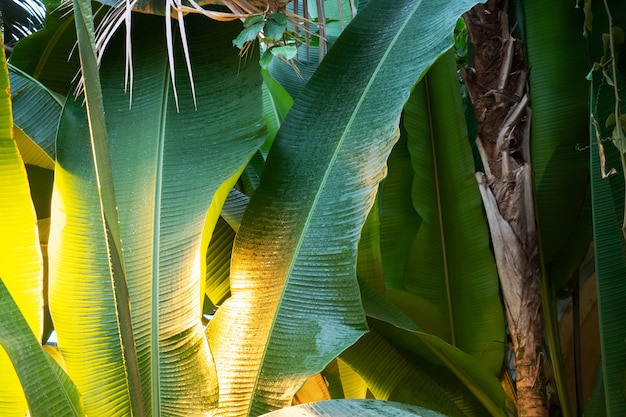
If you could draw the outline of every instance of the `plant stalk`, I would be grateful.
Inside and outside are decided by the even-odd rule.
[[[478,119],[478,145],[485,172],[476,174],[491,233],[515,360],[518,415],[529,417],[549,417],[544,372],[544,329],[541,296],[541,275],[532,176],[528,148],[530,117],[529,98],[527,92],[523,45],[512,37],[506,12],[508,4],[506,0],[490,0],[485,4],[478,4],[464,16],[472,44],[471,69],[465,68],[462,72],[476,115],[484,115]]]

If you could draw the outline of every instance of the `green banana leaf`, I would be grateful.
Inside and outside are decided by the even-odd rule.
[[[231,227],[236,232],[239,228],[246,208],[249,202],[250,198],[245,194],[236,189],[232,189],[229,193],[222,209],[221,215],[224,219]]]
[[[566,287],[587,254],[592,236],[590,201],[589,154],[585,149],[589,110],[588,101],[588,86],[584,78],[589,66],[588,59],[584,53],[585,47],[584,40],[580,34],[580,13],[567,0],[548,3],[537,0],[524,0],[523,5],[525,39],[530,66],[529,83],[532,105],[531,132],[531,160],[534,176],[536,208],[542,265],[542,290],[544,319],[548,340],[548,345],[563,416],[568,417],[572,415],[569,398],[571,394],[567,390],[562,360],[556,302],[556,293]]]
[[[437,336],[477,358],[495,375],[499,375],[503,364],[505,336],[504,321],[495,262],[489,244],[489,233],[485,220],[480,196],[474,175],[474,168],[460,93],[454,54],[451,50],[434,63],[422,81],[415,88],[404,110],[403,121],[413,168],[404,173],[413,177],[412,200],[415,211],[421,220],[408,253],[401,282],[389,281],[388,288],[407,292],[406,296],[390,291],[388,299],[399,301],[408,297],[414,300],[403,310],[417,319],[417,324],[426,332]],[[394,263],[396,259],[390,258],[385,263]]]
[[[27,334],[35,334],[34,338],[41,338],[43,315],[42,283],[43,271],[42,257],[39,245],[36,214],[31,200],[26,170],[22,159],[12,135],[13,122],[10,83],[3,49],[0,53],[0,234],[0,275],[3,279],[3,284],[14,298],[27,322]],[[16,358],[16,351],[8,352],[0,347],[0,415],[13,416],[23,416],[26,409],[26,404],[20,384],[7,353],[11,353],[14,362]],[[14,337],[15,328],[10,329],[10,316],[2,308],[6,329],[5,337]],[[7,345],[5,338],[4,349],[14,348]]]
[[[423,332],[405,315],[366,284],[361,282],[361,291],[364,305],[371,328],[370,332],[342,354],[340,358],[362,377],[377,399],[397,401],[426,407],[455,416],[499,416],[506,415],[505,395],[497,377],[490,373],[479,360],[434,336]]]
[[[36,417],[58,416],[63,417],[81,417],[85,415],[82,408],[80,396],[73,383],[55,360],[46,353],[8,290],[4,280],[0,277],[0,309],[3,313],[0,323],[0,342],[14,366],[2,364],[2,376],[3,386],[13,383],[19,390],[21,382],[29,407],[31,416]],[[6,407],[3,397],[2,415],[7,417],[14,416],[24,416],[26,409],[24,405],[19,409],[12,410]],[[19,380],[16,384],[12,378],[5,378],[5,370],[13,371],[13,366],[19,376]]]
[[[357,265],[357,275],[359,279],[378,289],[382,293],[384,293],[385,287],[385,281],[381,251],[380,234],[380,205],[378,197],[377,197],[366,219],[361,231],[361,235],[358,242]]]
[[[317,402],[295,406],[265,414],[261,417],[286,417],[298,415],[303,415],[314,417],[324,417],[328,416],[337,417],[351,417],[355,416],[366,417],[446,417],[445,415],[420,407],[412,406],[396,402],[371,400],[331,400],[329,401]]]
[[[210,243],[206,252],[206,287],[205,292],[210,301],[216,306],[221,305],[223,301],[230,296],[230,284],[229,280],[230,272],[230,257],[235,236],[235,231],[231,227],[224,219],[220,217],[217,222]]]
[[[293,104],[293,100],[287,92],[270,73],[265,67],[262,71],[264,81],[263,86],[263,105],[264,115],[268,131],[268,137],[261,150],[267,154],[282,122]]]
[[[416,212],[411,199],[414,173],[411,163],[411,158],[407,143],[408,137],[404,124],[400,124],[401,135],[388,160],[388,174],[381,186],[380,195],[381,214],[380,219],[380,245],[386,286],[390,288],[402,288],[405,269],[411,247],[422,220],[418,213]]]
[[[45,28],[19,41],[11,54],[10,63],[39,81],[49,89],[65,97],[72,88],[71,83],[79,72],[80,66],[78,52],[75,48],[76,40],[76,33],[73,13],[68,13],[68,7],[59,7],[62,0],[45,0],[46,10]]]
[[[589,191],[589,153],[585,151],[589,109],[588,102],[588,85],[584,78],[589,68],[588,58],[584,54],[585,42],[580,33],[581,29],[579,12],[566,0],[560,0],[549,4],[540,0],[524,0],[524,9],[528,58],[532,69],[529,75],[529,85],[532,101],[531,138],[531,156],[535,185],[535,193],[542,259],[552,285],[557,291],[563,288],[580,265],[588,250],[591,239],[591,221],[584,203]]]
[[[200,293],[202,313],[208,312],[212,313],[216,305],[220,304],[229,294],[228,272],[230,264],[230,251],[235,234],[228,236],[229,227],[220,215],[222,209],[231,191],[248,164],[246,163],[228,179],[222,183],[214,195],[205,218],[200,251],[205,255],[205,262],[200,263],[201,289]],[[207,296],[210,303],[205,304]],[[230,245],[230,249],[225,250]]]
[[[58,123],[64,99],[51,91],[27,74],[12,65],[9,65],[9,72],[12,89],[13,119],[15,129],[19,134],[21,141],[17,143],[25,163],[49,169],[54,169],[55,145]]]
[[[134,51],[135,82],[131,110],[129,94],[124,92],[124,39],[120,35],[114,39],[102,63],[100,72],[121,236],[146,413],[157,415],[206,413],[216,406],[217,383],[214,368],[200,319],[201,307],[200,249],[206,214],[215,193],[222,183],[235,174],[263,142],[265,135],[261,104],[261,74],[257,64],[242,65],[231,41],[240,29],[240,23],[220,24],[193,15],[186,19],[190,52],[196,72],[205,76],[196,80],[197,111],[194,104],[186,75],[182,48],[176,49],[179,112],[176,105],[171,84],[162,17],[134,15],[133,44],[142,46]],[[121,354],[107,255],[83,99],[69,99],[64,109],[59,130],[50,248],[50,305],[57,329],[59,344],[71,376],[85,397],[85,410],[90,415],[127,415],[130,407]]]
[[[624,341],[626,306],[626,288],[623,281],[626,274],[626,246],[621,228],[624,216],[624,167],[620,162],[620,151],[609,138],[613,136],[613,127],[606,122],[615,110],[615,94],[611,78],[603,75],[602,70],[591,72],[591,91],[590,98],[592,118],[590,126],[591,166],[591,180],[595,261],[601,348],[602,352],[602,374],[604,385],[604,396],[607,416],[626,414],[626,345]],[[611,59],[606,47],[606,36],[609,32],[608,20],[603,1],[592,5],[593,19],[593,30],[589,35],[589,46],[590,56],[593,62],[601,62],[603,56],[608,64],[605,70],[610,70]],[[626,27],[626,4],[620,1],[608,1],[614,26]],[[611,168],[618,170],[616,174],[603,179],[598,139],[603,147],[606,160],[605,168],[608,173]],[[618,89],[622,90],[626,82],[626,77],[619,64],[616,75]],[[620,112],[626,111],[622,97]],[[617,55],[624,48],[622,44],[617,46]]]
[[[224,415],[257,415],[288,405],[291,397],[308,377],[319,372],[339,353],[356,341],[366,330],[355,274],[356,249],[360,230],[373,203],[378,184],[383,177],[385,162],[397,137],[399,115],[413,85],[427,67],[452,44],[452,30],[459,15],[473,5],[473,1],[399,1],[392,8],[384,1],[371,0],[344,31],[307,85],[297,97],[275,140],[267,160],[260,186],[251,199],[236,237],[231,264],[231,297],[220,307],[207,329],[220,383],[220,412]]]

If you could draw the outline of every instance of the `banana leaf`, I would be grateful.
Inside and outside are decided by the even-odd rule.
[[[261,417],[287,417],[297,415],[303,415],[314,417],[323,417],[327,416],[340,417],[351,417],[357,415],[361,417],[446,417],[445,415],[420,407],[412,406],[396,402],[371,400],[331,400],[300,405],[280,410],[265,414]]]
[[[504,392],[497,378],[489,372],[479,360],[434,336],[423,332],[404,314],[365,283],[360,283],[363,302],[371,328],[370,332],[339,356],[366,381],[369,388],[377,399],[397,401],[426,407],[453,416],[501,416],[507,414]]]
[[[40,82],[51,90],[65,97],[72,87],[72,82],[79,72],[80,66],[78,52],[75,48],[76,40],[76,35],[73,12],[68,13],[68,7],[59,7],[62,0],[49,0],[45,2],[47,10],[44,29],[37,32],[21,40],[15,47],[11,55],[10,63]]]
[[[230,284],[229,280],[230,264],[230,257],[235,236],[235,232],[224,219],[220,217],[217,222],[210,243],[206,252],[206,287],[205,292],[210,301],[216,306],[221,305],[222,302],[230,296]]]
[[[26,163],[49,169],[54,169],[55,145],[58,123],[64,99],[51,91],[24,72],[9,64],[9,71],[12,89],[13,119],[14,127],[20,134],[21,141],[17,144]]]
[[[557,290],[562,289],[580,265],[588,250],[591,239],[591,219],[584,205],[589,189],[589,153],[582,150],[587,144],[586,133],[588,129],[588,83],[583,79],[589,68],[588,58],[582,53],[585,49],[585,41],[580,35],[581,29],[578,11],[566,0],[548,3],[537,0],[524,0],[524,9],[528,58],[532,69],[529,74],[529,84],[532,102],[531,137],[531,158],[534,175],[535,193],[542,259],[552,286]]]
[[[196,81],[197,111],[186,76],[182,47],[176,47],[178,107],[174,101],[162,17],[139,15],[133,16],[133,44],[143,46],[136,48],[133,61],[135,78],[132,103],[124,88],[125,59],[123,35],[114,38],[102,63],[100,74],[121,238],[120,242],[124,257],[145,409],[154,415],[208,413],[216,404],[217,385],[214,368],[200,319],[201,307],[200,249],[206,214],[215,193],[222,183],[234,175],[264,141],[265,131],[262,113],[260,68],[253,63],[242,65],[237,52],[230,43],[240,29],[240,23],[219,24],[198,16],[186,17],[190,53],[197,73],[206,75]],[[50,248],[50,308],[56,324],[59,343],[70,375],[85,398],[85,410],[90,415],[128,415],[130,406],[123,365],[121,361],[119,335],[90,144],[88,127],[82,96],[75,100],[70,97],[64,109],[59,130]]]
[[[268,137],[261,150],[267,154],[282,122],[293,104],[293,100],[287,92],[270,73],[265,67],[262,71],[264,81],[263,86],[263,105],[264,115],[268,131]]]
[[[415,210],[411,198],[414,174],[411,162],[411,158],[407,144],[408,138],[404,124],[400,124],[401,135],[388,160],[388,174],[381,186],[380,195],[381,214],[380,223],[381,254],[383,258],[383,266],[386,283],[391,288],[397,287],[401,288],[408,256],[416,234],[422,220]]]
[[[459,15],[474,3],[470,1],[399,1],[391,8],[386,1],[371,0],[343,32],[312,78],[299,95],[281,127],[269,154],[260,185],[251,199],[236,237],[231,264],[231,297],[219,309],[207,329],[220,383],[220,414],[227,416],[257,415],[285,406],[308,377],[319,372],[339,353],[356,341],[367,330],[355,275],[356,248],[360,230],[371,207],[380,181],[384,176],[386,160],[397,137],[399,115],[413,85],[432,62],[452,45],[452,30]]]
[[[491,249],[480,196],[474,175],[474,168],[461,99],[453,50],[435,62],[422,81],[415,88],[405,107],[403,121],[413,168],[404,173],[413,177],[411,197],[414,209],[420,220],[415,236],[408,250],[402,277],[389,277],[388,288],[398,291],[389,292],[390,300],[400,302],[403,298],[412,300],[403,310],[417,320],[417,324],[426,332],[433,334],[477,358],[495,375],[499,375],[504,360],[504,318],[495,263]],[[397,259],[389,258],[384,263],[395,263]]]
[[[626,246],[622,229],[624,214],[624,173],[625,165],[620,160],[623,156],[624,144],[616,140],[615,123],[607,123],[615,112],[616,104],[615,89],[621,92],[626,82],[626,78],[621,66],[616,64],[617,73],[613,74],[612,66],[613,60],[608,48],[609,20],[602,1],[592,5],[593,19],[593,29],[589,35],[589,53],[594,63],[607,63],[589,74],[591,81],[591,121],[589,130],[591,151],[591,183],[594,243],[600,336],[602,355],[602,375],[607,416],[626,414],[626,345],[623,337],[626,327],[623,319],[626,314],[626,287],[622,284],[626,274]],[[607,1],[614,26],[626,27],[626,4],[619,1]],[[604,171],[609,172],[614,167],[617,173],[604,179]],[[625,44],[621,43],[616,46],[616,54],[620,54]],[[626,109],[620,96],[621,105],[619,110],[622,114]]]
[[[43,281],[43,264],[39,243],[36,214],[31,199],[26,169],[12,134],[13,122],[9,76],[3,50],[0,54],[0,173],[0,237],[0,274],[6,287],[28,323],[27,331],[35,335],[33,339],[40,339],[42,331],[43,311],[42,287]],[[5,350],[0,348],[0,415],[13,416],[23,416],[26,409],[26,404],[20,384]],[[15,332],[15,328],[10,329],[12,316],[1,310],[6,316],[4,320],[7,331]],[[8,346],[5,339],[3,345],[5,349],[14,347]],[[12,358],[15,362],[17,353],[14,349]]]
[[[3,386],[13,383],[16,388],[20,389],[20,381],[26,396],[31,416],[36,417],[56,416],[63,417],[81,417],[85,415],[83,411],[80,396],[75,386],[63,370],[52,357],[47,354],[33,333],[29,324],[6,287],[4,280],[0,277],[0,310],[4,313],[0,322],[0,344],[6,351],[11,360],[13,366],[3,364],[2,370],[13,371],[14,367],[19,377],[19,381],[15,384],[12,378],[7,378],[3,375]],[[12,410],[3,403],[2,415],[7,417],[14,416],[25,416],[25,406],[18,409]]]
[[[567,417],[572,415],[566,383],[562,361],[556,301],[556,294],[567,286],[570,280],[580,266],[589,249],[592,231],[590,201],[589,155],[585,149],[589,110],[588,101],[588,86],[584,78],[589,66],[587,58],[583,52],[585,48],[584,40],[580,35],[579,11],[572,7],[568,1],[557,1],[550,4],[536,0],[523,1],[525,37],[530,65],[529,84],[532,103],[531,134],[531,158],[534,175],[536,208],[542,265],[542,290],[544,319],[548,340],[548,345],[563,415]]]

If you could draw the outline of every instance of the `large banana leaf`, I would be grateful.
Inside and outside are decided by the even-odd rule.
[[[452,44],[452,30],[459,15],[475,2],[469,1],[397,1],[391,8],[385,0],[371,0],[344,31],[307,85],[298,96],[279,132],[270,152],[260,185],[251,200],[236,238],[231,265],[231,298],[222,305],[208,326],[208,336],[218,371],[221,414],[228,416],[257,415],[284,406],[308,377],[321,371],[326,364],[363,334],[366,328],[355,275],[356,248],[360,229],[372,205],[379,181],[383,178],[385,162],[397,137],[399,115],[413,85],[427,67]]]
[[[504,357],[504,318],[499,292],[499,286],[495,263],[489,244],[489,234],[483,213],[481,200],[474,176],[474,168],[460,94],[454,54],[450,51],[433,65],[421,83],[417,85],[405,107],[403,118],[413,168],[405,174],[410,175],[414,172],[412,199],[414,207],[421,220],[407,258],[401,284],[391,281],[387,286],[411,293],[410,313],[424,331],[439,336],[451,344],[481,360],[494,375],[499,375]],[[391,300],[403,295],[390,291]],[[392,259],[385,262],[396,262]]]
[[[570,406],[562,362],[555,293],[566,286],[572,276],[580,266],[588,250],[591,239],[591,219],[589,205],[589,154],[581,149],[585,147],[588,121],[588,86],[584,76],[588,69],[578,12],[567,0],[548,3],[540,0],[525,0],[523,4],[526,30],[525,37],[530,65],[529,84],[532,102],[531,137],[531,156],[535,186],[535,196],[541,255],[543,266],[542,290],[544,319],[550,352],[563,415],[567,417],[571,415]]]
[[[344,352],[341,356],[366,382],[377,399],[397,401],[427,407],[454,416],[497,416],[506,415],[505,395],[497,378],[477,359],[436,337],[420,330],[410,319],[371,288],[362,282],[361,289],[365,310],[370,319],[369,323],[372,328],[369,333]]]
[[[2,380],[4,390],[9,385],[21,391],[20,380],[26,395],[31,416],[36,417],[58,416],[63,417],[84,417],[80,396],[74,385],[62,368],[46,353],[5,285],[4,280],[0,277],[0,309],[3,313],[0,323],[0,346],[4,347],[12,362],[2,364]],[[26,409],[25,403],[14,409],[10,409],[10,404],[5,403],[7,397],[4,397],[0,409],[4,417],[19,416],[24,416]],[[7,377],[7,372],[13,372],[14,367],[19,376],[19,381],[14,381],[14,377]]]
[[[589,48],[591,59],[595,62],[607,62],[604,68],[593,73],[591,79],[591,119],[590,134],[591,158],[591,178],[594,242],[600,335],[602,354],[602,373],[606,414],[610,416],[624,415],[626,411],[626,346],[624,342],[626,307],[626,287],[623,282],[626,275],[626,245],[622,228],[624,213],[624,166],[620,161],[620,152],[624,150],[624,144],[614,143],[607,139],[615,137],[612,126],[607,121],[610,115],[614,115],[616,105],[615,88],[619,91],[621,105],[619,111],[623,114],[626,110],[623,97],[623,89],[626,84],[626,77],[620,65],[616,65],[617,71],[614,75],[618,83],[613,83],[612,58],[608,48],[609,20],[603,2],[596,2],[593,6],[593,29],[589,37]],[[608,1],[614,27],[626,28],[626,4],[621,1]],[[603,174],[601,156],[606,157],[605,171],[616,168],[617,173],[607,178],[603,178]],[[617,46],[616,55],[624,48],[622,43]],[[600,154],[600,145],[604,150],[604,155]]]
[[[39,244],[36,215],[31,199],[26,171],[12,134],[13,123],[11,105],[11,93],[7,68],[3,50],[0,54],[0,235],[0,275],[10,294],[15,300],[36,338],[41,338],[43,305],[42,290],[43,265]],[[23,416],[26,406],[23,393],[10,361],[4,350],[0,350],[0,415],[13,416]],[[4,318],[10,321],[9,317]]]
[[[170,78],[162,17],[139,15],[134,17],[133,44],[138,45],[134,57],[135,81],[131,111],[128,94],[124,92],[124,42],[120,36],[114,40],[102,63],[100,74],[123,251],[146,411],[154,415],[207,414],[216,404],[217,384],[210,352],[200,322],[200,256],[201,236],[207,210],[218,187],[235,173],[263,142],[265,135],[261,104],[261,74],[257,64],[242,65],[231,41],[240,29],[240,24],[218,24],[196,16],[186,18],[190,53],[197,73],[205,75],[196,80],[197,111],[194,106],[185,70],[182,48],[176,49],[177,74],[183,74],[177,83],[180,113],[175,103]],[[83,100],[70,98],[64,109],[59,130],[50,250],[50,305],[57,329],[59,344],[71,376],[85,397],[85,408],[89,415],[128,415],[129,407],[101,216]]]
[[[531,156],[536,193],[537,216],[541,242],[542,259],[552,284],[559,290],[565,285],[580,265],[587,252],[591,238],[591,223],[588,212],[584,207],[589,185],[589,153],[582,150],[587,145],[588,107],[588,85],[584,78],[589,66],[587,58],[583,52],[585,48],[584,40],[580,34],[581,29],[578,11],[566,0],[561,0],[549,3],[541,0],[524,0],[524,8],[528,59],[532,67],[529,76],[532,103],[531,136]]]
[[[380,203],[382,210],[380,221],[381,254],[383,258],[383,266],[386,285],[391,288],[402,288],[405,268],[411,246],[422,220],[415,210],[411,199],[414,174],[411,163],[411,159],[407,143],[408,139],[404,123],[400,123],[401,135],[388,160],[388,175],[381,188],[380,195]]]

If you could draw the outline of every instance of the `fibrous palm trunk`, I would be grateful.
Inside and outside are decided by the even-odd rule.
[[[502,290],[515,361],[519,416],[548,417],[543,368],[543,327],[541,311],[540,269],[529,146],[530,111],[523,49],[523,45],[511,35],[506,0],[490,0],[485,4],[479,4],[464,16],[472,43],[472,66],[464,69],[463,75],[476,115],[478,131],[477,144],[485,170],[476,174],[489,223]]]

